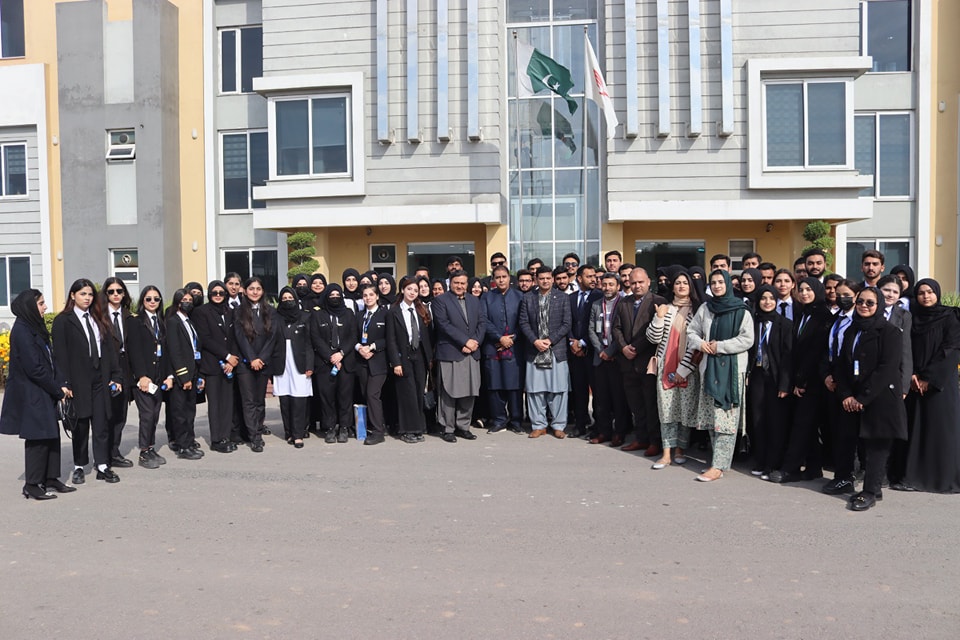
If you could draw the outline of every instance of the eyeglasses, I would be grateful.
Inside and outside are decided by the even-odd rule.
[[[571,261],[567,261],[562,264],[567,267],[574,266],[574,267],[579,266],[579,263]]]
[[[871,308],[877,306],[877,303],[871,300],[859,299],[861,300],[857,300],[855,304],[862,307]]]
[[[495,262],[491,262],[491,266],[496,267],[501,266],[505,266],[506,262],[507,261],[499,261]]]
[[[145,297],[144,300],[146,302],[158,302],[158,304],[161,300],[161,298],[157,297]]]
[[[218,291],[213,291],[210,293],[210,297],[221,297],[225,296],[225,292],[217,290]]]
[[[108,289],[106,294],[113,295],[119,295],[124,294],[124,290],[122,289]]]

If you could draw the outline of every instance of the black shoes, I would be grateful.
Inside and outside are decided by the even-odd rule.
[[[102,471],[98,469],[97,471],[96,478],[98,480],[103,480],[109,483],[116,483],[120,481],[119,476],[109,467]]]
[[[293,444],[294,448],[298,449],[302,449],[304,446],[302,439],[295,439],[292,444]]]
[[[325,444],[336,444],[337,440],[336,430],[331,429],[325,434],[324,439]]]
[[[896,482],[891,484],[890,484],[889,488],[896,491],[915,492],[917,488],[915,488],[910,485],[903,482]]]
[[[32,484],[25,484],[22,490],[22,494],[25,499],[44,500],[54,499],[58,496],[51,492],[46,491],[43,486]]]
[[[882,500],[882,494],[874,494],[866,491],[862,491],[850,497],[849,506],[852,511],[865,511],[875,506],[877,501]]]
[[[411,433],[403,433],[400,438],[403,442],[407,443],[412,444],[418,443],[423,441],[423,436],[419,434]]]
[[[111,466],[116,467],[125,468],[129,468],[133,466],[133,462],[123,456],[118,454],[118,455],[112,457],[110,462]]]
[[[229,453],[233,452],[237,448],[230,441],[226,440],[221,440],[212,443],[209,448],[213,451],[223,453]]]
[[[44,484],[45,489],[48,491],[54,491],[58,493],[69,493],[78,490],[74,487],[69,486],[60,481],[59,479],[54,478],[52,479],[48,479]]]
[[[181,449],[177,454],[177,459],[192,460],[200,460],[203,456],[199,451],[191,448],[187,448],[185,449]]]
[[[847,493],[852,493],[855,491],[855,487],[853,478],[839,478],[826,483],[822,489],[822,492],[828,495],[841,495]]]
[[[345,428],[340,428],[337,435],[336,440],[337,443],[344,443],[348,442],[349,436],[349,431]]]
[[[85,476],[84,472],[82,468],[75,468],[72,474],[71,479],[72,484],[77,485],[85,483]]]
[[[503,431],[507,428],[505,424],[500,424],[502,425],[495,425],[491,427],[488,431],[489,434],[498,433]]]
[[[445,442],[452,443],[457,443],[457,437],[455,433],[451,432],[452,433],[443,433],[442,438]]]
[[[384,435],[369,435],[364,441],[364,445],[375,445],[383,443],[385,440]]]
[[[473,440],[477,439],[477,435],[468,430],[459,429],[455,429],[454,435],[467,440]]]
[[[264,443],[260,440],[256,440],[249,443],[250,448],[252,452],[258,453],[263,452],[264,447]]]
[[[157,454],[151,448],[146,450],[141,450],[138,461],[139,466],[148,469],[157,469],[160,465]]]

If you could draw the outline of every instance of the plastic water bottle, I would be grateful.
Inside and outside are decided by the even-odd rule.
[[[335,366],[331,368],[331,374],[330,372],[331,377],[335,377],[337,376],[339,372],[339,368]]]
[[[232,379],[234,376],[232,369],[230,372],[226,372],[226,363],[222,360],[220,360],[219,363],[221,367],[224,371],[226,379]]]
[[[202,377],[198,377],[197,380],[196,391],[198,395],[202,393],[203,391],[204,380]]]
[[[165,381],[161,386],[160,389],[163,391],[167,391],[169,388]]]

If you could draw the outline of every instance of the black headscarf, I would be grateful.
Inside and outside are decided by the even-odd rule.
[[[425,297],[424,295],[419,296],[421,302],[425,305],[429,305],[432,301],[433,297],[432,292],[432,287],[429,279],[424,276],[419,276],[414,279],[419,285],[421,281],[426,282],[428,286],[428,293]]]
[[[903,273],[907,275],[908,286],[901,292],[901,298],[914,298],[916,278],[913,270],[909,265],[903,264],[894,266],[890,273],[890,274],[895,276],[899,273]]]
[[[379,296],[379,305],[386,307],[393,303],[393,302],[397,296],[396,283],[392,275],[385,273],[379,274],[379,280],[375,283],[376,285]],[[382,293],[379,286],[381,281],[387,281],[390,286],[389,290],[386,294]]]
[[[884,313],[886,307],[882,293],[874,287],[866,287],[857,294],[856,300],[860,299],[864,292],[871,292],[876,298],[877,304],[875,313],[869,317],[863,317],[858,313],[859,308],[855,305],[855,309],[850,327],[847,330],[847,334],[877,329],[887,322]],[[847,345],[846,336],[844,340],[844,345]]]
[[[802,314],[807,315],[812,315],[817,308],[825,306],[826,302],[826,293],[825,288],[818,278],[811,277],[806,277],[801,279],[797,285],[798,293],[800,285],[806,284],[814,291],[814,301],[810,303],[803,305]]]
[[[353,268],[347,268],[342,273],[342,277],[341,282],[343,283],[342,288],[343,294],[347,299],[357,300],[361,298],[360,283],[360,275],[359,271]],[[356,280],[358,286],[352,291],[347,290],[346,285],[346,281],[349,276],[353,276]]]
[[[915,298],[911,301],[912,327],[912,335],[927,333],[947,321],[949,315],[954,314],[954,309],[942,305],[941,288],[938,282],[931,278],[926,278],[917,282],[914,287],[914,294],[923,285],[930,287],[937,296],[937,303],[931,307],[925,307],[919,304]]]
[[[481,284],[481,297],[482,295],[482,283],[479,277],[474,277],[469,279],[468,283],[467,292],[468,295],[474,295],[473,292],[474,285],[478,283]]]
[[[194,296],[193,304],[193,308],[196,309],[204,303],[203,294],[203,286],[199,282],[191,281],[184,285],[183,289],[189,292],[194,290],[198,290],[201,292],[200,296]]]
[[[322,307],[333,316],[341,317],[346,314],[349,310],[345,305],[343,295],[343,291],[340,285],[334,283],[328,285],[322,295]],[[336,292],[340,294],[339,304],[331,304],[330,293]]]
[[[776,290],[772,285],[764,284],[760,284],[755,291],[756,295],[756,301],[754,315],[759,322],[776,321],[784,316],[778,313],[776,303],[778,299],[778,294]],[[769,311],[762,311],[759,304],[761,297],[764,292],[768,292],[772,294],[775,303],[773,309]]]
[[[207,296],[208,304],[216,308],[219,313],[222,314],[229,308],[229,293],[224,283],[220,280],[213,280],[209,282],[207,289]],[[225,295],[221,298],[221,302],[215,303],[211,293],[216,286],[223,290]]]
[[[706,290],[708,286],[705,270],[701,267],[697,266],[693,266],[688,269],[691,276],[693,288],[696,290],[701,300],[705,300],[709,297],[706,294]],[[693,277],[696,275],[700,275],[699,279]]]
[[[280,291],[278,297],[279,300],[277,310],[278,314],[288,323],[294,322],[300,317],[301,311],[297,292],[293,287],[285,286]],[[283,304],[282,298],[285,292],[291,293],[293,297],[295,305],[289,308]]]
[[[44,320],[37,305],[37,300],[42,294],[39,290],[33,289],[26,289],[19,294],[10,304],[11,311],[17,318],[17,322],[21,322],[31,329],[31,331],[38,335],[49,345],[50,343],[50,336]]]
[[[737,295],[746,301],[753,310],[757,309],[757,303],[759,299],[759,287],[762,283],[762,275],[758,269],[752,268],[747,268],[742,270],[741,275],[741,289],[736,291],[734,295]],[[754,291],[747,293],[742,290],[743,275],[749,275],[754,283]]]

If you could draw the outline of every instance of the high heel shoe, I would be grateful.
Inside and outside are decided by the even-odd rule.
[[[51,490],[60,493],[68,493],[76,491],[76,487],[66,485],[58,479],[48,479],[44,485],[47,490]]]
[[[40,485],[25,484],[22,490],[22,493],[25,499],[45,500],[58,498],[56,494],[51,493],[47,493]]]

